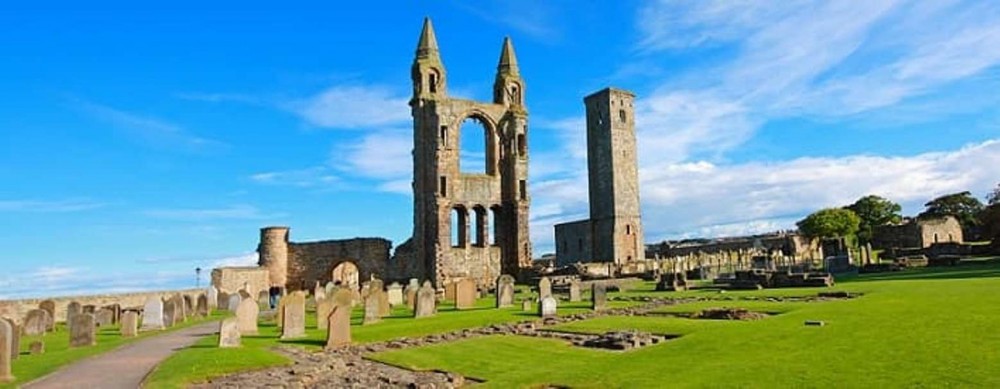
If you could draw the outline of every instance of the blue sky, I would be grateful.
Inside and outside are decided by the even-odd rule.
[[[259,226],[291,225],[293,241],[380,235],[401,244],[411,233],[409,71],[423,16],[432,16],[452,95],[488,100],[503,37],[511,36],[527,86],[532,205],[532,235],[537,255],[552,251],[552,224],[586,217],[587,204],[582,96],[611,85],[636,91],[642,210],[648,241],[689,236],[720,236],[784,229],[814,209],[845,204],[872,192],[904,204],[904,213],[916,214],[927,200],[945,193],[968,190],[981,197],[1000,180],[1000,49],[1000,3],[971,1],[771,2],[713,1],[581,2],[577,1],[374,2],[320,2],[278,7],[241,2],[212,4],[175,2],[164,8],[137,8],[134,2],[90,4],[37,2],[0,9],[0,130],[0,194],[1,298],[192,286],[195,267],[253,263]]]

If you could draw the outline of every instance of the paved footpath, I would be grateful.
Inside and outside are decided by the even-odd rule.
[[[23,386],[27,389],[73,388],[132,389],[138,388],[146,376],[161,362],[176,351],[191,345],[200,338],[218,332],[219,322],[209,322],[137,341],[100,355],[90,357],[62,368],[50,374]]]

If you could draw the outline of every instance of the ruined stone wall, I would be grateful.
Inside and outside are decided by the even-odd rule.
[[[817,244],[811,243],[810,239],[794,234],[779,235],[757,237],[733,238],[705,243],[700,245],[692,244],[672,247],[664,245],[654,245],[650,247],[651,254],[663,257],[680,257],[698,254],[713,254],[727,252],[752,251],[758,243],[763,251],[780,251],[785,255],[804,257],[813,256],[819,257]]]
[[[119,304],[124,308],[140,308],[144,306],[146,300],[152,296],[163,298],[178,294],[190,296],[195,299],[200,294],[206,293],[206,289],[186,289],[182,290],[142,292],[60,297],[51,298],[55,303],[56,309],[55,314],[57,322],[65,322],[68,303],[75,301],[83,305],[92,305],[99,307],[115,304]],[[28,312],[33,309],[38,309],[39,305],[46,298],[35,298],[31,299],[11,300],[0,300],[0,317],[12,318],[16,323],[21,323]]]
[[[555,225],[556,265],[563,266],[575,263],[582,263],[591,262],[595,260],[592,250],[593,245],[592,226],[589,219]]]
[[[264,267],[225,267],[212,269],[212,285],[216,287],[219,291],[232,294],[237,292],[246,286],[250,294],[256,298],[259,292],[268,289],[271,285],[269,276],[270,274],[269,269]]]
[[[963,236],[960,223],[954,217],[948,216],[943,218],[923,220],[912,220],[904,224],[883,226],[876,228],[872,241],[873,248],[879,249],[902,248],[926,248],[935,243],[963,243]]]
[[[949,216],[947,217],[938,219],[920,220],[918,223],[920,227],[921,241],[921,247],[926,248],[936,243],[963,243],[963,233],[961,225],[956,218]]]
[[[286,288],[290,290],[307,290],[312,288],[318,280],[322,285],[331,281],[334,268],[341,263],[348,262],[354,263],[359,271],[359,280],[364,281],[373,276],[380,278],[390,277],[389,270],[390,251],[392,247],[391,241],[381,238],[355,238],[343,240],[332,240],[303,243],[290,243]]]

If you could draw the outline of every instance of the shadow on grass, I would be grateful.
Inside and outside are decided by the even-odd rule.
[[[326,341],[324,340],[305,338],[299,338],[297,339],[293,339],[279,340],[279,343],[283,344],[287,344],[309,346],[317,346],[322,347],[326,345]]]

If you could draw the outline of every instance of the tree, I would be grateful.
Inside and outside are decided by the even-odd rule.
[[[809,215],[802,220],[796,223],[801,233],[805,236],[815,238],[826,238],[849,237],[854,235],[858,232],[861,221],[859,217],[852,210],[844,208],[829,208],[821,210]]]
[[[945,195],[937,198],[925,204],[926,210],[917,216],[921,219],[932,219],[947,216],[954,216],[962,226],[964,234],[969,238],[973,238],[977,235],[979,225],[980,227],[979,217],[984,207],[980,201],[971,195],[972,194],[968,191]]]
[[[982,236],[983,238],[992,240],[995,245],[1000,245],[1000,202],[994,202],[982,211],[979,216],[979,221],[982,228]]]
[[[880,226],[899,223],[902,219],[901,210],[902,209],[900,205],[880,196],[873,195],[869,195],[858,199],[855,203],[845,208],[854,212],[860,219],[859,229],[857,235],[860,242],[865,243],[871,242],[875,229]]]
[[[987,201],[988,205],[995,205],[1000,204],[1000,184],[998,184],[997,187],[992,190],[987,196]]]

